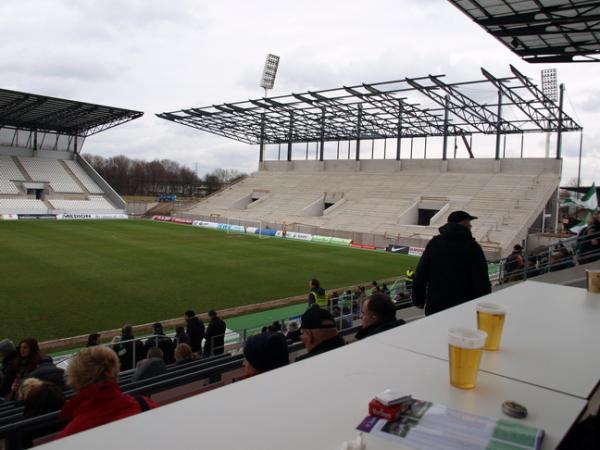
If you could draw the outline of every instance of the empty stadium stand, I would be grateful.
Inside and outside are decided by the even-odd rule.
[[[0,148],[0,214],[42,215],[47,214],[105,214],[109,215],[124,214],[125,203],[93,169],[87,162],[77,155],[72,155],[56,152],[56,155],[33,156],[31,151]],[[31,156],[21,156],[26,154]]]
[[[383,247],[391,240],[398,244],[424,246],[453,210],[463,209],[480,218],[473,222],[473,233],[491,259],[506,255],[514,243],[521,241],[548,203],[555,204],[561,169],[560,161],[552,159],[457,160],[446,161],[434,160],[324,161],[269,161],[261,163],[259,171],[231,187],[205,199],[186,211],[187,216],[208,218],[213,217],[255,224],[259,221],[267,223],[286,224],[289,230],[351,238],[360,243],[372,242]]]

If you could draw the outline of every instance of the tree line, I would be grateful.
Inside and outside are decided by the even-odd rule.
[[[123,155],[106,158],[98,155],[84,154],[83,156],[102,177],[121,195],[135,195],[154,196],[164,194],[174,194],[182,196],[204,196],[219,190],[225,185],[230,184],[246,176],[234,169],[216,169],[200,178],[194,171],[174,161],[168,159],[148,161],[129,158]]]

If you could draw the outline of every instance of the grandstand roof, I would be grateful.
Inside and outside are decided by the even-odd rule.
[[[449,0],[453,4],[525,61],[535,63],[584,62],[600,61],[600,1],[578,0]]]
[[[55,132],[77,136],[86,137],[135,119],[142,116],[142,112],[46,96],[8,90],[0,88],[0,126],[10,126],[18,128]]]
[[[194,108],[156,114],[161,118],[250,144],[269,143],[325,141],[440,136],[464,136],[479,133],[500,134],[580,130],[580,126],[551,100],[527,77],[511,66],[512,77],[498,78],[482,68],[483,79],[456,83],[444,82],[445,75],[435,75],[384,82],[356,85],[302,93]]]

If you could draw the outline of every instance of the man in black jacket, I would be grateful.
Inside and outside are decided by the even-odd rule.
[[[226,323],[218,317],[216,310],[210,310],[208,313],[210,320],[206,330],[204,349],[203,357],[208,357],[214,355],[219,355],[224,353],[224,337],[226,330]]]
[[[432,239],[428,244],[419,262],[414,278],[412,294],[412,300],[414,305],[419,308],[425,308],[425,314],[429,315],[482,296],[491,292],[491,285],[489,279],[486,259],[480,245],[476,242],[471,233],[471,220],[477,219],[464,211],[454,211],[448,217],[448,223],[440,228],[440,234]]]
[[[202,341],[205,336],[205,328],[203,323],[196,316],[194,310],[189,310],[185,312],[184,317],[187,325],[186,328],[186,333],[190,341],[190,347],[194,353],[202,354]]]
[[[308,353],[296,358],[296,362],[334,349],[343,346],[345,343],[344,339],[338,335],[336,324],[334,319],[330,312],[321,308],[314,304],[306,310],[301,319],[302,340]]]
[[[120,363],[120,371],[123,371],[133,369],[137,363],[144,358],[145,355],[143,343],[139,340],[135,340],[132,325],[127,324],[122,327],[122,332],[120,338],[116,339],[112,347],[119,357]]]
[[[401,319],[396,319],[396,308],[389,296],[379,292],[373,294],[363,303],[361,311],[361,328],[355,335],[356,339],[359,340],[396,327],[405,324],[405,321]]]
[[[159,322],[153,324],[153,332],[154,336],[147,339],[144,345],[146,358],[147,357],[148,351],[152,348],[158,347],[162,351],[165,364],[172,364],[175,362],[174,357],[174,349],[175,347],[171,339],[165,335],[162,324]]]

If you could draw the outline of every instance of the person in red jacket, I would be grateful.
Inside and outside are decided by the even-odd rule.
[[[119,371],[119,361],[117,355],[109,348],[97,346],[83,349],[72,359],[66,371],[66,382],[77,394],[65,404],[61,413],[68,423],[58,436],[60,438],[124,418],[159,406],[154,401],[145,397],[135,397],[122,393],[117,383]]]

